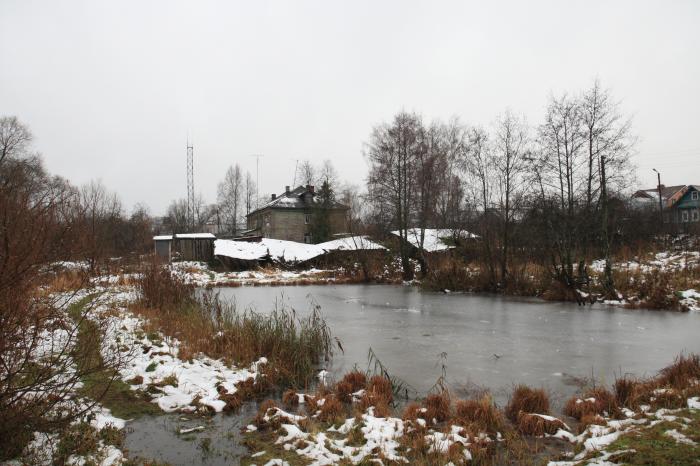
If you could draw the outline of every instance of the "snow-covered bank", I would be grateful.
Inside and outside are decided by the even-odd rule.
[[[212,270],[205,263],[184,261],[182,262],[175,262],[171,264],[173,274],[178,278],[187,283],[202,287],[225,286],[243,286],[296,284],[300,282],[307,282],[316,284],[337,283],[339,271],[312,268],[308,270],[293,271],[280,269],[264,269],[245,271],[219,272]]]
[[[235,367],[202,355],[196,355],[186,360],[178,358],[180,342],[150,327],[144,319],[133,314],[127,307],[139,297],[133,286],[118,284],[126,282],[120,277],[98,277],[90,288],[50,295],[50,299],[65,312],[65,319],[70,321],[69,308],[81,304],[85,309],[83,317],[94,324],[101,334],[99,352],[105,361],[118,361],[119,380],[130,385],[132,391],[140,391],[164,412],[193,412],[199,410],[205,412],[222,412],[233,399],[238,391],[237,384],[260,377],[259,369],[267,362],[263,357],[248,367]],[[113,416],[110,410],[81,393],[84,383],[74,383],[66,400],[55,406],[55,410],[62,411],[85,412],[74,420],[69,430],[34,432],[21,457],[6,464],[54,464],[58,454],[66,464],[98,464],[104,466],[123,463],[124,456],[119,447],[101,440],[100,433],[103,429],[124,429],[130,421]],[[33,356],[38,361],[58,361],[70,371],[76,365],[65,350],[68,334],[65,325],[50,332],[43,332]],[[98,439],[87,453],[66,455],[66,449],[75,442],[64,439],[76,429],[87,429],[86,436]],[[63,373],[55,377],[66,377]]]

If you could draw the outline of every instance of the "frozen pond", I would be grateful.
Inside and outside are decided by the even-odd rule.
[[[238,308],[252,307],[261,312],[272,308],[275,299],[282,300],[303,314],[309,311],[311,298],[318,303],[334,335],[341,339],[345,352],[336,354],[329,370],[337,375],[352,369],[356,363],[361,369],[367,368],[367,356],[370,346],[392,374],[400,377],[422,394],[431,388],[441,374],[439,355],[447,352],[447,377],[452,388],[464,396],[475,385],[491,389],[499,402],[505,402],[514,382],[548,388],[555,396],[555,402],[574,393],[580,378],[592,378],[609,385],[620,372],[638,375],[651,375],[669,363],[681,352],[700,352],[700,314],[634,310],[608,306],[579,307],[575,304],[477,294],[423,292],[411,287],[387,285],[324,285],[320,286],[259,287],[218,288],[222,298],[234,300]]]
[[[363,369],[367,368],[367,354],[370,346],[391,373],[406,381],[422,396],[431,388],[441,374],[439,353],[447,353],[447,377],[451,388],[462,398],[477,387],[490,388],[500,406],[505,404],[515,382],[548,388],[555,410],[574,392],[582,379],[592,378],[609,385],[620,372],[651,376],[681,352],[700,352],[700,313],[685,314],[669,312],[630,310],[607,306],[581,307],[574,304],[512,298],[491,295],[427,293],[410,287],[383,285],[319,286],[218,288],[222,298],[234,300],[238,308],[252,307],[261,312],[272,309],[276,300],[282,300],[303,315],[309,311],[311,298],[318,303],[334,335],[341,339],[345,352],[336,354],[329,369],[336,375],[341,375],[356,365]],[[129,422],[125,444],[130,456],[154,459],[174,464],[213,466],[238,464],[247,451],[241,443],[240,429],[250,421],[257,409],[256,403],[245,403],[240,413],[209,416],[187,416],[172,414],[142,418]],[[202,428],[183,435],[180,430]]]

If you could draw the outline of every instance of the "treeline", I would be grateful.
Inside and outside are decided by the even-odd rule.
[[[477,256],[491,289],[504,289],[521,278],[529,264],[535,263],[547,268],[553,277],[566,287],[575,288],[589,279],[585,264],[593,258],[606,259],[606,288],[611,294],[614,290],[610,262],[615,248],[659,233],[657,216],[630,208],[628,201],[635,174],[631,161],[636,139],[631,130],[631,120],[623,114],[611,94],[596,81],[588,90],[574,94],[552,95],[547,103],[544,120],[534,125],[509,110],[500,115],[490,128],[465,125],[458,120],[425,122],[417,113],[400,112],[391,122],[380,124],[373,129],[365,148],[365,155],[370,167],[367,185],[368,209],[363,216],[365,226],[380,234],[393,230],[401,232],[400,253],[405,279],[411,279],[414,274],[407,238],[409,228],[444,228],[468,230],[480,236]],[[427,264],[421,261],[424,274]]]
[[[130,214],[126,213],[117,195],[107,190],[101,182],[95,181],[79,187],[60,177],[50,174],[45,168],[40,155],[33,151],[31,131],[15,117],[1,117],[0,122],[0,244],[4,245],[0,253],[0,282],[5,285],[9,276],[19,276],[45,264],[61,260],[87,261],[92,270],[111,257],[122,257],[132,253],[143,253],[152,249],[151,218],[146,207],[138,205]]]

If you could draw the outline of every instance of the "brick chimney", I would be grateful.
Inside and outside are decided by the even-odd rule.
[[[313,194],[315,191],[315,186],[313,185],[307,185],[306,188],[307,191]]]
[[[288,194],[290,193],[290,186],[285,186],[285,193]]]
[[[271,200],[276,200],[277,195],[274,193],[272,193],[271,196]]]

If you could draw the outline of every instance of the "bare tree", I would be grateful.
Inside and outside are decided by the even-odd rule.
[[[496,270],[495,250],[496,244],[496,230],[493,226],[491,211],[494,204],[494,186],[496,182],[495,166],[491,152],[491,145],[487,131],[479,127],[473,127],[468,130],[468,148],[462,160],[462,167],[466,174],[467,184],[471,201],[480,213],[480,217],[477,223],[477,231],[481,238],[480,244],[483,250],[482,257],[489,275],[489,283],[491,288],[495,288],[498,280]]]
[[[114,236],[118,230],[115,226],[122,218],[122,208],[120,200],[116,194],[108,191],[101,181],[92,181],[80,188],[80,203],[86,227],[86,239],[87,245],[85,258],[89,262],[91,271],[96,272],[99,261],[105,257],[105,255],[114,253],[115,245]]]
[[[608,297],[616,297],[612,273],[611,257],[611,222],[615,222],[616,218],[609,215],[609,198],[624,187],[624,181],[628,179],[631,168],[630,155],[635,142],[630,133],[631,121],[622,117],[618,109],[618,104],[613,101],[608,91],[601,88],[600,82],[596,80],[591,87],[582,97],[581,104],[588,158],[588,172],[586,196],[586,213],[590,215],[597,206],[600,210],[601,223],[600,248],[605,260],[604,279],[604,288]],[[598,201],[598,206],[593,205],[594,200]],[[596,197],[596,187],[600,189]]]
[[[0,426],[0,461],[10,459],[19,453],[35,431],[48,432],[64,428],[93,408],[93,404],[71,402],[83,379],[99,371],[111,381],[118,376],[118,362],[101,353],[99,335],[106,330],[96,323],[91,331],[82,332],[82,324],[87,321],[90,305],[69,315],[65,294],[61,300],[41,289],[58,269],[55,262],[79,256],[92,256],[94,247],[93,232],[86,223],[80,193],[64,180],[48,175],[39,157],[19,153],[15,144],[14,149],[7,151],[0,170],[0,294],[0,411],[2,415]],[[79,273],[79,286],[89,287],[88,274]],[[104,393],[93,392],[98,400]]]
[[[504,285],[508,279],[508,268],[512,230],[516,214],[521,206],[525,192],[524,185],[526,169],[526,162],[528,138],[528,128],[523,118],[516,117],[510,111],[506,111],[496,122],[493,152],[493,162],[495,174],[498,181],[497,187],[499,214],[502,220],[500,258],[500,278]]]
[[[19,121],[15,116],[10,117],[0,117],[0,166],[7,157],[18,157],[23,154],[33,138],[29,129]]]
[[[313,185],[317,179],[316,174],[316,170],[312,162],[308,160],[304,160],[299,168],[300,182],[305,185]]]
[[[392,123],[378,125],[373,130],[365,151],[370,167],[368,183],[372,202],[379,205],[380,210],[387,206],[392,223],[399,232],[399,247],[404,279],[410,281],[413,277],[413,270],[410,263],[410,245],[408,241],[409,227],[414,213],[415,197],[416,160],[419,152],[423,150],[422,136],[423,126],[421,118],[415,114],[401,112],[395,116]]]
[[[548,213],[557,217],[548,221],[553,243],[551,249],[552,255],[551,262],[556,276],[568,287],[576,287],[583,270],[584,257],[581,253],[585,238],[580,217],[578,214],[582,199],[586,199],[588,164],[588,157],[585,153],[585,145],[586,139],[580,102],[565,94],[558,98],[552,97],[547,110],[545,122],[539,129],[539,161],[534,165],[540,168],[541,194],[551,199],[556,209]],[[578,278],[574,276],[574,263],[579,263]]]
[[[337,172],[330,159],[326,159],[320,168],[318,176],[317,185],[322,186],[324,181],[328,183],[331,188],[337,189],[339,181]]]
[[[188,227],[189,223],[188,218],[188,208],[186,199],[178,199],[171,202],[167,210],[166,217],[166,221],[171,232],[172,233],[180,233],[188,231]]]
[[[243,174],[238,164],[228,168],[223,181],[218,185],[218,211],[220,220],[227,232],[234,234],[237,232],[240,219],[241,207],[244,195]]]

